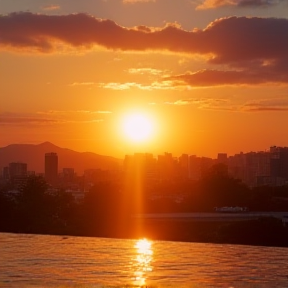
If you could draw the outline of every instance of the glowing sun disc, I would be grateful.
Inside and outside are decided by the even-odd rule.
[[[149,118],[145,115],[135,113],[137,114],[131,114],[126,116],[123,121],[123,129],[126,136],[127,137],[131,140],[136,142],[140,142],[148,139],[151,135],[153,130],[153,126],[152,123]]]

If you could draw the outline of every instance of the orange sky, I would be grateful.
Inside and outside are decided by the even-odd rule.
[[[0,0],[1,13],[0,22],[0,147],[15,143],[38,143],[49,141],[59,146],[81,151],[87,151],[123,158],[125,154],[136,152],[150,152],[161,155],[165,150],[177,156],[184,153],[215,157],[219,151],[231,154],[268,149],[271,145],[288,146],[288,30],[287,1],[282,0],[150,0],[112,0],[52,1],[26,0],[20,1]],[[155,127],[153,136],[147,142],[134,143],[125,136],[120,126],[122,117],[136,111],[147,114]]]

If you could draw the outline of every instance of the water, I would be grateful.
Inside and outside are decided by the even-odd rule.
[[[0,287],[102,287],[147,287],[151,288],[166,287],[235,287],[288,287],[288,249],[284,248],[210,244],[190,243],[162,241],[128,240],[116,239],[35,235],[15,234],[0,233]]]

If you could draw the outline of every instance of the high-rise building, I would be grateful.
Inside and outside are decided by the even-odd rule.
[[[52,153],[45,153],[45,178],[48,184],[54,185],[57,183],[58,177],[58,158],[57,153],[56,153],[50,152]]]
[[[9,179],[14,188],[18,188],[22,186],[27,180],[27,163],[13,162],[15,163],[9,163],[8,174]],[[7,173],[7,170],[6,171]]]
[[[270,148],[270,163],[271,175],[272,177],[281,178],[285,180],[286,181],[288,181],[288,147],[278,147],[274,146]]]
[[[165,152],[164,155],[158,155],[158,160],[157,162],[159,179],[162,181],[170,181],[174,179],[175,177],[175,163],[171,153],[169,153]]]
[[[228,162],[228,166],[229,174],[233,177],[241,180],[247,185],[251,187],[262,185],[268,181],[270,176],[270,153],[265,151],[260,151],[258,152],[252,152],[236,154],[233,156],[229,157]]]
[[[9,163],[9,178],[12,179],[16,177],[26,177],[27,175],[27,163],[24,163],[16,162],[14,163]]]
[[[2,174],[3,179],[8,180],[9,180],[9,167],[4,167],[3,170],[3,176]]]
[[[189,178],[189,155],[187,154],[182,154],[179,158],[179,163],[180,173],[181,177],[185,179],[188,178]]]
[[[227,164],[228,158],[226,153],[218,153],[217,158],[217,162],[220,163],[228,165]]]
[[[62,174],[63,176],[64,181],[67,181],[72,182],[74,179],[75,174],[74,169],[75,168],[63,168]]]

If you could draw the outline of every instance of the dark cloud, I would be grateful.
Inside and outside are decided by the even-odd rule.
[[[13,13],[0,17],[1,46],[6,46],[22,48],[35,48],[43,52],[52,52],[55,47],[55,41],[60,41],[75,47],[99,45],[109,49],[137,51],[154,50],[167,50],[173,52],[208,54],[215,55],[214,62],[240,61],[258,59],[276,59],[287,55],[288,39],[288,19],[232,17],[219,19],[212,22],[204,30],[186,31],[174,25],[151,31],[142,26],[140,30],[136,28],[129,29],[120,26],[110,20],[101,20],[85,14],[55,15],[44,15],[25,12],[21,13]]]
[[[90,48],[94,46],[101,46],[107,49],[127,51],[169,51],[173,53],[199,54],[207,55],[209,63],[227,65],[230,71],[207,70],[172,77],[171,79],[179,79],[195,86],[237,84],[258,84],[270,82],[287,83],[288,63],[288,19],[233,17],[223,18],[213,21],[203,30],[186,31],[177,25],[169,25],[163,28],[154,29],[144,26],[129,29],[118,25],[114,21],[98,19],[86,14],[53,15],[34,14],[27,12],[13,13],[0,17],[0,45],[1,49],[36,50],[48,53],[57,51],[60,42],[76,48]]]
[[[280,4],[282,2],[287,1],[285,0],[205,0],[195,8],[198,10],[212,9],[224,6],[245,7],[261,7],[266,8]]]
[[[184,84],[195,87],[219,86],[230,85],[249,85],[270,84],[274,83],[281,84],[288,84],[288,66],[286,71],[282,73],[277,72],[273,69],[268,70],[267,68],[252,70],[247,68],[247,69],[239,71],[227,70],[228,71],[214,70],[204,70],[198,71],[194,73],[188,72],[187,73],[163,78],[163,81],[171,81],[174,86],[182,85]]]
[[[286,0],[240,0],[236,1],[238,2],[237,6],[244,7],[246,6],[251,7],[268,7],[276,5],[280,3],[280,2],[284,2]]]

